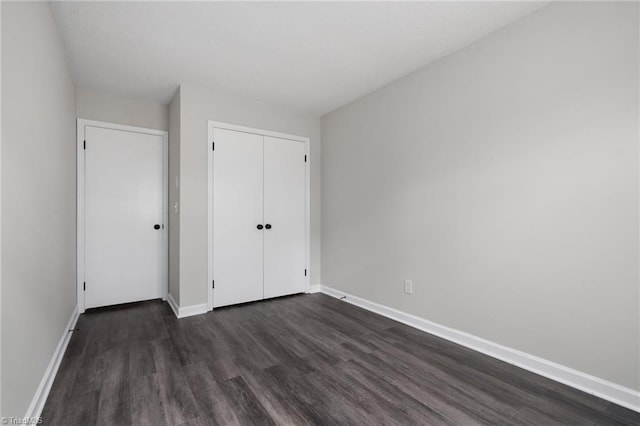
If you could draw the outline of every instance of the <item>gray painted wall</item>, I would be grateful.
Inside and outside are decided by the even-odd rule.
[[[1,321],[2,347],[2,416],[24,416],[76,305],[75,284],[76,193],[75,188],[76,116],[75,91],[48,2],[22,3],[2,2],[2,248],[2,317]]]
[[[178,305],[180,304],[180,211],[179,207],[180,201],[179,181],[180,175],[180,139],[181,123],[180,116],[181,112],[180,93],[179,88],[169,106],[169,219],[169,293]],[[178,203],[178,211],[174,207],[175,203]]]
[[[169,106],[155,102],[137,99],[128,98],[89,89],[78,87],[76,91],[76,99],[77,117],[126,125],[142,127],[160,130],[169,130]]]
[[[638,76],[638,3],[555,3],[437,62],[322,118],[322,278],[325,285],[533,354],[636,390],[640,388],[638,249]],[[414,295],[403,295],[403,279],[413,279]]]
[[[225,122],[274,131],[309,137],[311,141],[310,168],[311,172],[311,265],[310,276],[312,284],[320,284],[320,193],[321,143],[320,118],[296,114],[286,110],[245,99],[222,95],[207,89],[188,85],[181,85],[180,90],[181,127],[180,132],[180,204],[180,303],[181,307],[207,303],[208,280],[207,275],[208,264],[207,173],[207,120]]]

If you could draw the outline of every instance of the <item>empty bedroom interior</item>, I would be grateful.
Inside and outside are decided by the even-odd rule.
[[[353,3],[1,2],[2,54],[0,417],[48,424],[115,424],[324,423],[527,424],[640,424],[640,7],[638,2],[357,2]],[[159,215],[146,225],[139,247],[154,246],[151,285],[137,292],[102,281],[93,271],[131,271],[141,265],[117,265],[114,259],[139,242],[129,232],[116,247],[99,239],[98,224],[126,221],[129,209],[97,195],[106,178],[132,188],[136,198],[152,187]],[[157,175],[138,185],[121,179],[137,178],[135,154]],[[126,135],[149,149],[128,152]],[[118,166],[108,161],[119,152],[130,160]]]

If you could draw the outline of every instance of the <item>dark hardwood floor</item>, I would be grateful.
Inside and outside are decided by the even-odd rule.
[[[204,315],[177,320],[166,303],[150,302],[83,314],[72,337],[42,414],[45,425],[189,425],[230,424],[253,425],[272,424],[295,425],[312,424],[343,425],[431,424],[586,425],[640,425],[639,414],[449,342],[320,294],[295,296],[217,310]]]

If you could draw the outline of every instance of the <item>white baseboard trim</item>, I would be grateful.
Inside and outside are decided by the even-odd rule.
[[[315,293],[321,292],[321,285],[317,284],[315,285],[310,285],[306,293],[310,294]]]
[[[321,285],[320,292],[418,329],[445,339],[548,378],[630,409],[640,413],[640,392],[536,356],[486,340],[471,334],[441,325],[430,321],[341,291],[333,288]]]
[[[44,407],[56,375],[73,332],[69,331],[75,328],[79,315],[79,310],[77,305],[73,311],[54,352],[47,368],[24,417],[25,424],[35,418],[40,416]]]
[[[172,310],[177,318],[183,318],[196,315],[207,313],[207,304],[202,304],[183,307],[178,306],[171,294],[167,294],[167,300]]]
[[[208,312],[207,308],[207,304],[203,304],[195,305],[183,307],[182,306],[179,310],[179,318],[183,318],[196,315],[204,314]]]
[[[167,301],[172,310],[174,314],[177,318],[180,318],[179,311],[179,307],[170,293],[168,293],[167,296]]]

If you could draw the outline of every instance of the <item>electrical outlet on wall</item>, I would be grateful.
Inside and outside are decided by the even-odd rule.
[[[411,280],[404,279],[404,292],[407,294],[413,294],[413,284]]]

